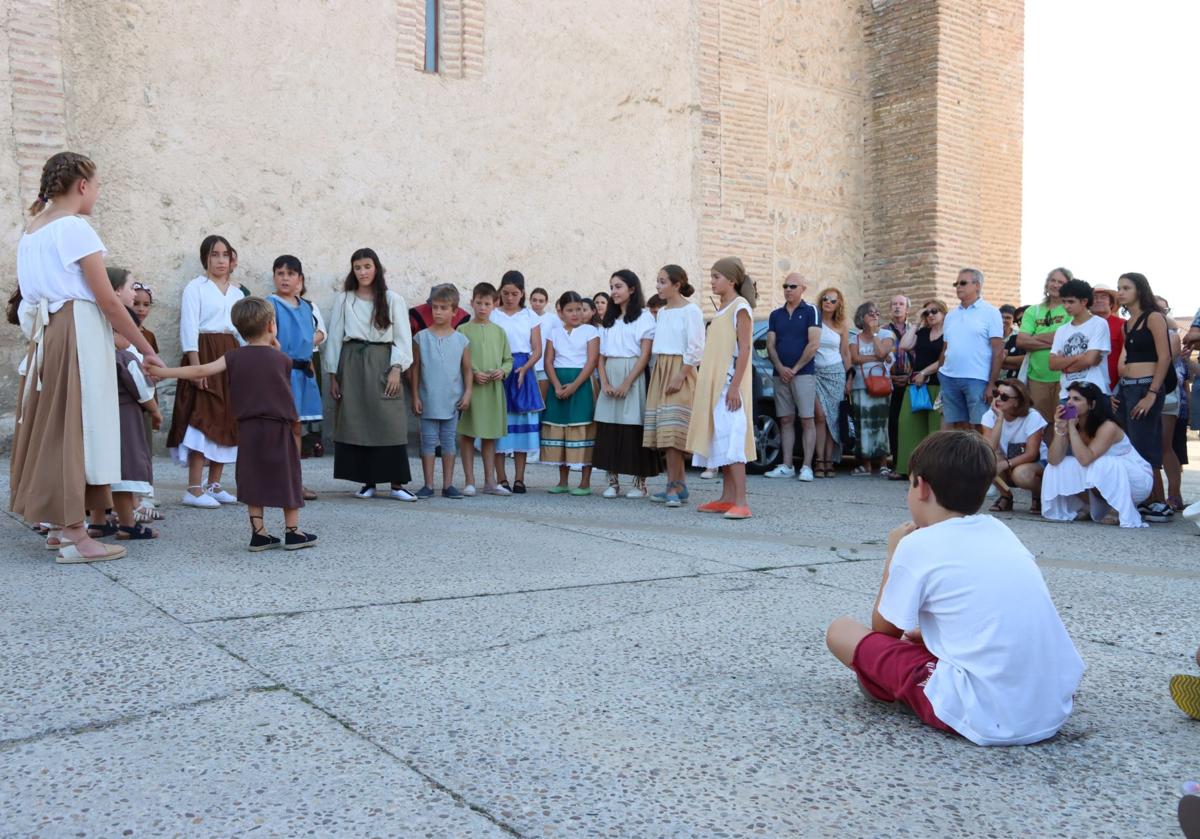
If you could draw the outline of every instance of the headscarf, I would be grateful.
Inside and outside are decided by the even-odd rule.
[[[718,273],[732,281],[738,294],[744,298],[753,309],[756,303],[756,288],[754,282],[745,271],[742,261],[736,257],[725,257],[714,263],[711,270]]]

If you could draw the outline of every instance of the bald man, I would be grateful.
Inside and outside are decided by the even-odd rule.
[[[781,463],[765,475],[769,478],[790,478],[797,475],[793,462],[795,439],[795,417],[799,413],[802,429],[803,463],[798,476],[801,481],[813,481],[812,461],[815,447],[816,427],[814,421],[816,395],[814,358],[819,347],[821,332],[819,314],[816,308],[802,299],[807,283],[799,273],[788,273],[783,282],[785,304],[770,314],[767,338],[767,354],[774,368],[774,395],[777,418],[780,424],[783,457]]]

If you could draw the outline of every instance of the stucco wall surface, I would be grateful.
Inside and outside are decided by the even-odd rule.
[[[183,283],[200,272],[198,244],[205,233],[222,232],[240,252],[237,279],[257,293],[269,293],[272,258],[288,251],[303,259],[313,301],[325,306],[355,247],[374,246],[409,305],[423,299],[431,282],[453,281],[463,288],[518,267],[533,285],[592,292],[606,286],[611,270],[628,266],[649,279],[664,261],[696,265],[698,246],[693,0],[613,0],[600,7],[585,0],[556,0],[552,8],[511,0],[488,0],[484,11],[484,72],[476,79],[441,77],[412,69],[411,40],[400,37],[401,19],[415,0],[373,4],[343,0],[217,4],[196,0],[101,2],[66,0],[60,9],[70,147],[91,154],[101,168],[104,187],[93,221],[109,249],[109,263],[128,267],[156,289],[158,304],[150,322],[167,357],[177,354],[177,306]],[[0,182],[6,245],[14,245],[22,222],[13,197],[12,140],[0,137]],[[13,328],[3,334],[4,357],[11,362],[19,342]],[[0,271],[13,278],[14,254],[5,246]],[[0,407],[11,411],[14,386],[8,376]]]

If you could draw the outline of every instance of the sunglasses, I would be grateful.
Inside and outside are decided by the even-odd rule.
[[[839,298],[826,296],[822,298],[822,303],[836,304],[840,302]]]
[[[941,312],[937,309],[929,309],[922,312],[921,315],[923,317],[930,317]]]
[[[972,284],[973,281],[967,280],[958,280],[953,284],[957,287],[961,287],[966,286]]]
[[[1012,395],[1007,394],[1003,392],[999,392],[997,395],[997,399],[1001,402],[1006,402],[1014,400],[1016,397]]]
[[[783,284],[783,288],[786,290],[794,290],[800,287],[798,284]]]

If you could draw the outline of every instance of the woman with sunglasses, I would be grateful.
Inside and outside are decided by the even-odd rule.
[[[1042,486],[1043,518],[1055,521],[1073,521],[1090,517],[1095,521],[1131,528],[1147,527],[1136,505],[1149,497],[1153,486],[1152,469],[1134,447],[1112,413],[1110,397],[1091,382],[1075,382],[1068,386],[1067,403],[1057,408]]]
[[[1032,496],[1030,512],[1040,515],[1042,475],[1048,452],[1043,436],[1047,423],[1034,407],[1027,385],[1017,380],[1001,379],[996,386],[996,394],[989,414],[983,418],[987,438],[996,455],[997,487],[1001,494],[990,508],[990,512],[1007,512],[1013,510],[1014,497],[1011,488],[1015,486],[1030,491]]]
[[[909,386],[905,392],[899,418],[898,445],[895,454],[895,471],[888,479],[906,480],[911,453],[922,440],[942,427],[941,410],[933,409],[913,411],[914,389],[924,386],[927,391],[930,405],[936,404],[940,388],[937,372],[940,366],[943,348],[942,328],[947,306],[942,300],[932,299],[925,302],[919,316],[919,328],[908,332],[901,341],[900,348],[912,353],[912,373]]]
[[[852,386],[851,399],[858,432],[858,464],[852,472],[852,476],[872,476],[876,465],[882,469],[890,453],[887,428],[890,394],[890,357],[896,341],[890,332],[880,332],[880,314],[874,302],[868,301],[860,304],[855,313],[854,324],[861,331],[850,344],[851,359],[856,373]],[[867,377],[883,377],[888,385],[888,393],[876,395],[868,388]]]
[[[814,368],[817,396],[815,408],[816,434],[814,476],[820,478],[834,478],[834,463],[841,461],[841,443],[839,431],[840,405],[845,396],[846,372],[850,366],[849,333],[843,294],[836,288],[830,287],[823,290],[819,297],[821,335]]]

